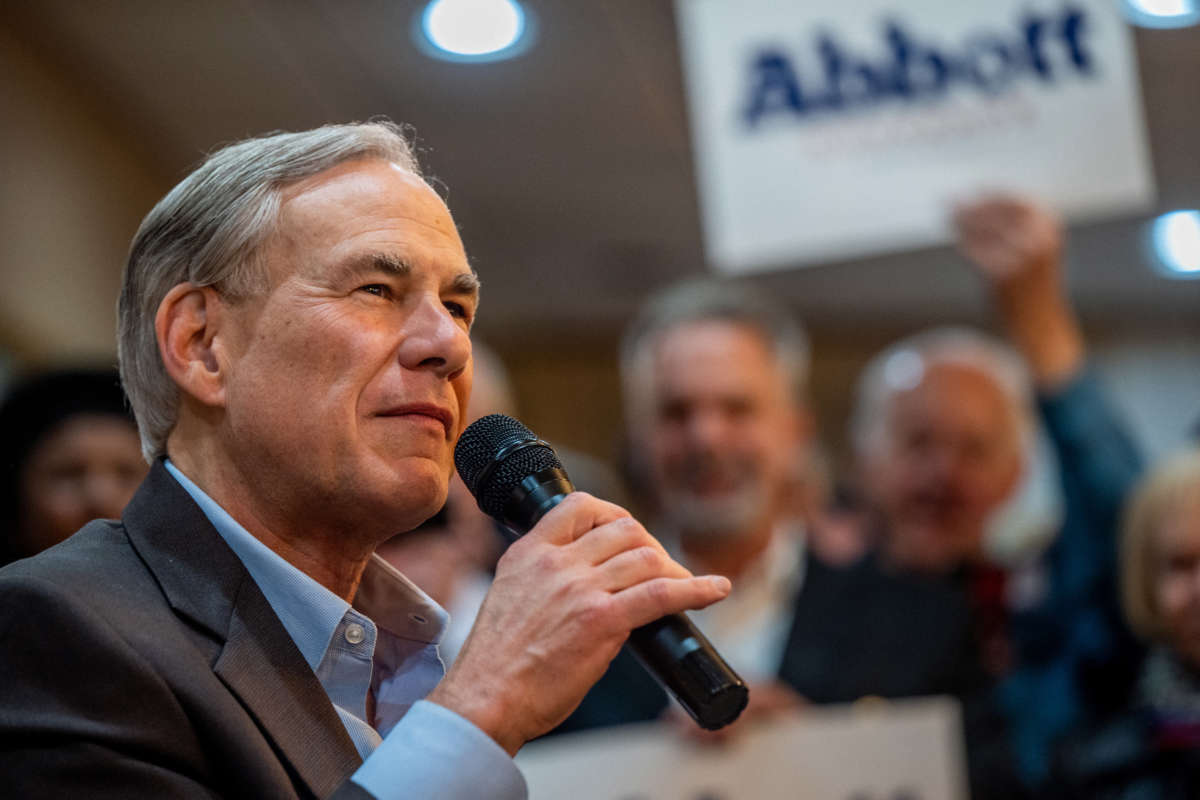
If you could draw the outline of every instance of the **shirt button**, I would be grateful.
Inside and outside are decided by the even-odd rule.
[[[365,638],[365,631],[362,625],[355,623],[351,623],[345,628],[344,637],[349,644],[356,645],[362,642]]]

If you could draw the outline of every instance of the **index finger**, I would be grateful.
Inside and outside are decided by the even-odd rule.
[[[571,543],[593,529],[622,518],[631,516],[629,512],[620,506],[597,498],[585,492],[576,491],[566,496],[564,500],[546,514],[527,535],[537,538],[551,544],[563,545]]]

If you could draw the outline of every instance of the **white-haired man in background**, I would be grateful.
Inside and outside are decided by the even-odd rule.
[[[972,642],[984,679],[997,684],[994,700],[1009,731],[1006,740],[1021,776],[1031,785],[1046,778],[1055,740],[1092,711],[1119,702],[1137,655],[1115,605],[1115,535],[1121,505],[1140,468],[1138,455],[1087,365],[1081,330],[1063,287],[1061,225],[1053,215],[1027,200],[993,196],[961,208],[956,217],[960,247],[985,281],[1014,350],[974,330],[941,329],[919,333],[888,348],[864,370],[852,423],[861,487],[871,514],[868,530],[876,549],[861,580],[868,583],[879,573],[902,574],[946,587],[969,617]],[[1033,434],[1039,418],[1052,446],[1058,474],[1037,472]],[[1035,545],[1034,552],[1015,570],[997,562],[996,551],[1013,547],[1013,537]],[[829,624],[862,629],[869,612],[848,601]],[[1061,492],[1062,506],[1057,514],[1043,498]],[[1020,504],[1040,494],[1042,502]]]

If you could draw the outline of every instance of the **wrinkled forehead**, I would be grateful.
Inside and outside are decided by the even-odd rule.
[[[465,260],[461,240],[448,208],[434,190],[420,177],[398,164],[378,159],[364,159],[347,162],[285,187],[280,192],[280,201],[272,245],[289,246],[307,251],[332,248],[342,241],[373,240],[398,246],[419,244],[432,250],[433,255],[453,260]]]

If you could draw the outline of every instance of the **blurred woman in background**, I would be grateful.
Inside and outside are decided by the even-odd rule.
[[[1128,510],[1122,545],[1122,601],[1131,626],[1151,645],[1131,707],[1112,722],[1069,745],[1062,758],[1063,780],[1081,796],[1098,800],[1137,798],[1194,798],[1200,790],[1200,451],[1193,451],[1166,462],[1142,483]]]
[[[118,518],[149,468],[141,455],[138,433],[115,370],[72,370],[38,374],[15,385],[0,409],[0,565],[35,554],[66,538],[94,518]]]

